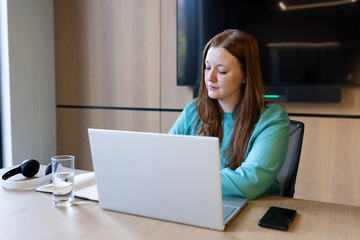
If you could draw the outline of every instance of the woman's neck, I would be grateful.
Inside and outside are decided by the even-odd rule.
[[[220,106],[223,112],[228,113],[232,113],[234,108],[234,105],[232,104],[226,103],[222,101],[218,100]]]

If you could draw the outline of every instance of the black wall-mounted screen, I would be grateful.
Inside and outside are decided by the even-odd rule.
[[[210,38],[222,31],[229,28],[241,29],[247,31],[257,39],[259,45],[262,74],[265,87],[343,86],[349,85],[354,86],[360,86],[360,1],[319,0],[313,1],[286,0],[282,1],[268,0],[177,0],[177,85],[199,86],[201,71],[201,60],[203,48]]]

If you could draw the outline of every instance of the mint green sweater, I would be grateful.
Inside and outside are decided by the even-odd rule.
[[[231,139],[234,121],[231,113],[224,113],[223,126],[223,138],[220,144],[220,156],[222,191],[222,195],[230,195],[243,197],[253,199],[264,193],[271,195],[281,195],[280,184],[275,180],[284,162],[287,152],[289,137],[289,120],[288,115],[284,109],[277,104],[272,103],[266,105],[262,110],[261,116],[255,125],[249,141],[244,162],[236,169],[232,170],[224,167],[225,159],[223,159],[223,152]],[[168,134],[197,135],[201,124],[200,120],[197,117],[197,111],[195,107],[196,99],[188,103],[169,132]]]

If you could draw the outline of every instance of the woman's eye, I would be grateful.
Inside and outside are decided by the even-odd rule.
[[[221,70],[219,70],[217,71],[221,74],[226,74],[228,72]]]

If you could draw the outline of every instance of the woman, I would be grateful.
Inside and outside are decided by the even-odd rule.
[[[203,52],[202,67],[202,74],[198,98],[190,102],[182,112],[169,133],[175,134],[211,136],[219,137],[220,145],[222,194],[231,195],[254,199],[262,194],[281,195],[280,184],[276,181],[276,177],[280,170],[286,157],[289,137],[289,119],[287,113],[277,104],[265,104],[263,96],[264,92],[261,76],[258,45],[255,39],[249,34],[239,30],[230,29],[218,34],[208,42]]]

